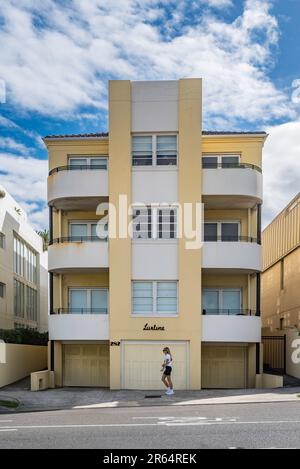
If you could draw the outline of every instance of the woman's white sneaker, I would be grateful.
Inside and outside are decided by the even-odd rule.
[[[173,395],[174,393],[175,392],[171,389],[167,391],[166,394],[169,395]]]

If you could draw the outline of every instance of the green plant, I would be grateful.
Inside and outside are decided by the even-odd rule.
[[[48,250],[49,242],[49,231],[45,229],[41,231],[37,231],[37,234],[42,238],[43,242],[43,250],[46,251]]]
[[[15,409],[19,407],[19,402],[16,400],[0,400],[0,407],[3,407],[11,409]]]
[[[41,333],[33,329],[25,328],[14,328],[16,329],[8,330],[0,329],[0,339],[7,343],[19,344],[26,345],[39,345],[46,346],[48,343],[48,333]]]

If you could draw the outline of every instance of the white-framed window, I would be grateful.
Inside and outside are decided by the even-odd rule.
[[[238,166],[240,162],[240,155],[238,154],[203,154],[202,159],[202,167],[206,169],[225,168],[233,168]]]
[[[96,156],[70,155],[68,159],[68,164],[69,168],[74,169],[94,169],[107,170],[108,166],[108,157],[106,156]]]
[[[177,239],[177,207],[133,207],[132,214],[133,223],[132,221],[133,237],[135,239]]]
[[[108,288],[85,288],[75,287],[69,289],[69,303],[68,314],[108,314]]]
[[[242,290],[239,288],[204,288],[202,291],[202,308],[203,314],[214,314],[221,314],[236,315],[243,314],[242,307]]]
[[[99,239],[106,239],[108,232],[108,224],[106,223],[101,226],[101,231],[97,230],[98,223],[99,222],[95,220],[91,221],[82,221],[78,220],[74,221],[69,221],[69,237],[71,241],[76,241],[87,240],[96,241]]]
[[[147,316],[158,315],[178,315],[178,281],[132,281],[132,315],[143,315]]]
[[[37,284],[37,272],[38,268],[37,265],[38,257],[36,252],[20,238],[14,234],[14,273],[25,279],[31,283]]]
[[[234,242],[239,241],[240,237],[240,221],[228,220],[215,221],[213,220],[206,220],[204,223],[204,241],[207,242],[226,241],[230,241]]]
[[[0,232],[0,248],[4,249],[5,247],[5,234]]]
[[[6,285],[4,283],[0,282],[0,298],[5,298],[5,293]]]
[[[132,135],[132,166],[177,166],[177,134],[167,135],[158,135]]]

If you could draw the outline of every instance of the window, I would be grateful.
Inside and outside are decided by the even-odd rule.
[[[72,241],[82,241],[87,240],[96,241],[100,239],[104,239],[107,238],[107,228],[108,230],[107,222],[103,227],[100,223],[98,227],[98,220],[87,222],[76,221],[69,223],[69,235]]]
[[[222,168],[233,168],[238,166],[240,161],[240,155],[203,155],[202,160],[202,167],[206,169],[214,169],[219,167]]]
[[[132,136],[132,162],[133,166],[177,166],[177,135],[152,135],[148,136]]]
[[[106,157],[94,156],[80,156],[76,157],[74,156],[70,156],[69,159],[69,164],[68,164],[70,169],[94,169],[107,170],[108,164],[108,158]]]
[[[5,235],[2,233],[0,233],[0,248],[4,249],[5,247]]]
[[[138,315],[167,315],[169,314],[173,315],[177,314],[178,307],[177,306],[177,281],[132,281],[132,313]]]
[[[5,284],[1,282],[0,283],[0,298],[4,298],[5,296]]]
[[[234,242],[239,241],[240,237],[240,222],[236,221],[212,221],[210,222],[204,222],[204,241],[208,242],[211,241],[229,241]]]
[[[15,317],[26,319],[32,321],[37,321],[37,297],[38,291],[30,287],[15,279],[14,282],[14,313]]]
[[[133,216],[132,214],[133,222],[132,224],[133,228],[133,239],[177,239],[177,207],[171,207],[162,208],[156,207],[152,208],[148,207],[143,207],[139,208],[137,207],[133,209]]]
[[[202,306],[203,314],[225,314],[232,315],[243,314],[241,307],[241,289],[217,289],[211,288],[209,289],[203,289],[202,294]]]
[[[73,288],[69,290],[69,307],[68,312],[71,314],[107,314],[108,310],[108,290],[105,288]]]
[[[22,240],[16,236],[14,236],[14,272],[18,275],[31,283],[36,284],[37,282],[37,253]]]

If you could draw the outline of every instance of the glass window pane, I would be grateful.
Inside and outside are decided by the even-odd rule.
[[[107,312],[107,290],[102,289],[104,290],[92,290],[91,293],[91,305],[92,311],[90,312],[97,314],[106,314]]]
[[[204,223],[204,241],[217,241],[217,223]]]
[[[221,228],[222,241],[238,241],[239,237],[239,224],[237,223],[222,223]]]
[[[217,168],[218,166],[218,157],[216,156],[209,157],[207,156],[203,156],[202,159],[202,167],[205,168],[209,169],[212,168]]]
[[[92,158],[91,157],[90,162],[91,167],[96,167],[94,168],[106,170],[107,168],[107,158]]]
[[[177,165],[177,135],[172,135],[170,136],[157,136],[156,153],[157,165]]]
[[[157,312],[164,313],[177,313],[177,282],[157,282]]]
[[[175,239],[177,236],[177,209],[158,209],[158,238],[163,239]]]
[[[71,237],[83,237],[87,236],[87,225],[85,224],[72,224],[71,223],[70,228]]]
[[[69,159],[69,165],[70,167],[85,166],[87,165],[87,159],[85,158],[73,158]]]
[[[132,309],[133,313],[153,313],[153,300],[152,296],[153,296],[152,282],[132,282]]]
[[[134,166],[148,165],[152,165],[152,136],[132,136],[132,157]]]
[[[133,221],[132,225],[133,231],[133,238],[138,239],[150,239],[152,235],[152,217],[151,208],[141,208],[139,209],[133,209]]]
[[[228,167],[228,168],[232,167],[236,167],[239,163],[239,156],[222,156],[222,167]]]
[[[228,310],[228,314],[237,314],[240,312],[241,304],[241,298],[240,291],[237,291],[223,290],[222,295],[222,309],[226,311],[227,310]]]
[[[87,310],[87,290],[71,290],[70,293],[70,309],[72,314],[76,314],[85,313]]]
[[[217,290],[203,290],[202,299],[202,307],[203,311],[207,314],[218,314],[219,312],[219,291]]]

